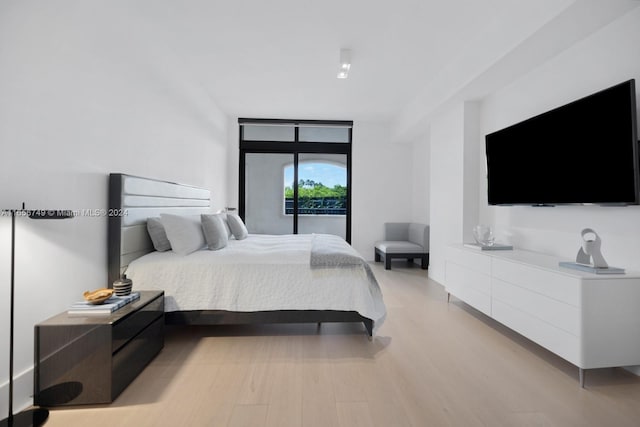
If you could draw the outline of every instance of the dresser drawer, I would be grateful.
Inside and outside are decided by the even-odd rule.
[[[491,273],[491,258],[480,252],[476,252],[472,249],[461,249],[453,247],[447,247],[446,252],[446,260],[465,267],[479,273],[490,275]]]
[[[580,294],[580,280],[574,277],[564,275],[519,263],[498,259],[494,259],[492,265],[492,273],[493,277],[529,290],[577,307],[581,307]]]
[[[490,276],[476,273],[471,270],[452,262],[447,261],[445,266],[446,288],[447,291],[468,304],[487,315],[491,316],[491,281]]]
[[[447,261],[446,263],[445,278],[447,287],[461,287],[474,289],[476,291],[491,296],[491,278],[489,275],[479,274],[468,268],[457,264],[457,263]]]
[[[492,306],[492,317],[496,320],[568,361],[579,367],[583,366],[583,363],[580,350],[580,342],[579,338],[534,317],[510,305],[494,299]]]
[[[112,347],[112,352],[116,352],[124,345],[146,327],[160,317],[164,315],[164,297],[158,297],[150,302],[146,305],[119,322],[113,326]]]
[[[489,316],[492,314],[492,305],[490,296],[476,291],[476,290],[468,288],[457,288],[453,287],[451,288],[447,288],[447,291],[470,306]]]
[[[115,399],[138,374],[154,357],[164,347],[164,318],[162,316],[152,323],[138,335],[133,338],[127,345],[121,348],[119,352],[113,355],[112,363],[113,377],[112,381],[111,400]]]
[[[514,308],[523,311],[529,315],[560,329],[577,337],[581,335],[580,320],[580,310],[576,307],[517,286],[497,279],[493,279],[492,284],[492,295],[494,299],[510,305]]]

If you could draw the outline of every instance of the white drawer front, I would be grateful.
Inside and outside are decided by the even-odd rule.
[[[491,316],[491,294],[490,292],[491,280],[489,276],[479,274],[451,262],[447,262],[445,274],[446,280],[446,290],[458,298],[487,315]]]
[[[493,279],[492,284],[492,295],[494,300],[498,300],[526,313],[544,322],[548,323],[573,335],[579,337],[581,333],[580,322],[580,310],[576,307],[514,285],[497,279]]]
[[[579,339],[575,336],[555,327],[509,305],[497,300],[493,300],[492,309],[493,318],[517,332],[577,366],[582,368],[583,364],[580,355],[580,348]]]
[[[580,294],[580,287],[581,281],[577,278],[563,275],[514,262],[498,259],[494,259],[492,265],[492,273],[495,278],[508,282],[535,292],[577,307],[581,307]]]
[[[491,299],[489,296],[479,292],[474,289],[466,288],[462,288],[456,291],[452,289],[446,289],[455,297],[460,299],[468,304],[472,307],[490,317],[491,317]]]
[[[453,247],[448,247],[446,252],[448,261],[451,261],[475,271],[487,275],[491,274],[491,258],[479,252],[476,252],[472,249],[461,249]]]
[[[447,286],[456,286],[475,289],[477,291],[485,294],[489,296],[491,295],[491,276],[480,274],[456,263],[447,261],[445,275]]]
[[[463,301],[472,307],[480,311],[488,316],[491,316],[491,300],[490,296],[479,292],[474,289],[461,287],[452,286],[445,289],[455,297]]]

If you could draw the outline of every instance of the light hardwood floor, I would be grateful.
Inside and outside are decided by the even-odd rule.
[[[362,325],[322,325],[319,334],[315,325],[270,325],[251,327],[175,327],[168,330],[165,348],[112,405],[54,409],[46,426],[109,426],[418,426],[640,426],[640,378],[618,368],[587,371],[586,389],[579,388],[577,368],[482,315],[454,298],[449,305],[442,286],[427,279],[425,270],[409,267],[401,261],[387,272],[378,264],[373,267],[384,294],[389,316],[372,343],[366,339]]]

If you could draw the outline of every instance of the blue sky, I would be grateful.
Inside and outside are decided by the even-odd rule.
[[[308,162],[299,162],[299,179],[312,180],[316,182],[320,182],[327,187],[331,188],[338,184],[346,187],[346,167],[335,165],[330,163]],[[285,167],[284,180],[284,186],[291,186],[293,179],[293,166]]]

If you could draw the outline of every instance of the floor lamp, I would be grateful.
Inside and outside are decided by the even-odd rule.
[[[10,342],[9,347],[10,351],[9,370],[9,394],[8,417],[0,421],[0,427],[37,426],[44,424],[48,417],[49,413],[48,409],[40,408],[29,409],[13,415],[13,366],[14,344],[14,300],[15,288],[14,284],[15,274],[15,224],[16,216],[27,216],[32,219],[64,219],[73,217],[73,212],[68,210],[26,210],[23,202],[21,209],[7,210],[2,210],[2,214],[11,213],[11,280],[10,303]]]

